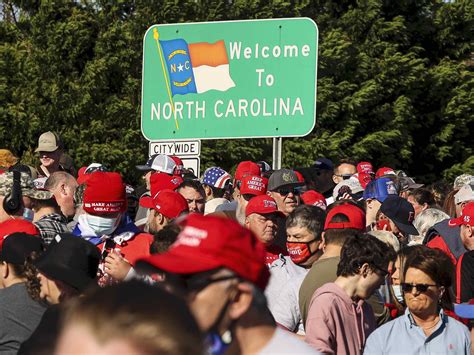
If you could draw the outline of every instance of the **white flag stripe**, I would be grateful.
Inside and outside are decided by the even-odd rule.
[[[194,78],[195,78],[196,88],[198,93],[202,93],[214,89],[220,91],[226,91],[231,88],[236,86],[232,79],[230,75],[229,69],[229,65],[226,64],[215,67],[207,66],[205,65],[193,68]]]

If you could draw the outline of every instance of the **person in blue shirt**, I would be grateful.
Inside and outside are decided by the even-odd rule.
[[[452,278],[454,274],[453,265],[449,258],[441,251],[424,247],[423,251],[408,258],[402,272],[404,276],[401,286],[407,308],[404,315],[382,326],[373,332],[367,340],[363,355],[378,354],[430,354],[434,353],[447,354],[471,354],[471,342],[468,328],[460,322],[448,316],[444,310],[452,311],[453,307],[451,294]]]

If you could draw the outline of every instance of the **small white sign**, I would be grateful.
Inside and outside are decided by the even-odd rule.
[[[182,157],[183,164],[185,169],[190,169],[196,177],[200,178],[200,158],[198,157]]]
[[[150,155],[159,154],[171,155],[175,155],[180,157],[189,156],[200,156],[201,140],[194,140],[192,141],[186,141],[164,142],[150,142]]]

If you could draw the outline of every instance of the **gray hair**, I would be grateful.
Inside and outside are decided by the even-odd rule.
[[[397,253],[400,249],[400,243],[398,239],[393,233],[389,231],[379,230],[374,230],[367,233],[375,237],[386,244],[392,247]]]
[[[413,240],[414,244],[421,244],[428,230],[437,223],[450,218],[450,216],[443,211],[439,209],[433,208],[429,208],[422,211],[415,219],[413,224],[418,231],[420,236],[414,237],[417,241]]]

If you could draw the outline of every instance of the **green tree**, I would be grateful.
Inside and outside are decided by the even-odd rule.
[[[129,181],[137,181],[138,173],[133,167],[145,159],[149,146],[140,133],[140,111],[142,40],[146,30],[151,24],[166,23],[305,16],[316,20],[320,31],[316,128],[304,139],[283,139],[283,166],[309,166],[319,155],[336,159],[347,156],[372,161],[375,166],[386,165],[405,170],[423,181],[429,181],[442,177],[449,179],[461,172],[473,171],[473,148],[470,138],[473,126],[473,64],[472,53],[474,8],[472,1],[412,0],[395,1],[379,0],[351,1],[234,0],[182,1],[173,0],[149,1],[65,1],[53,4],[32,0],[2,0],[0,9],[3,13],[0,24],[0,141],[30,162],[34,161],[33,149],[40,134],[51,128],[62,135],[69,152],[80,166],[97,161],[121,171]],[[271,161],[271,139],[252,139],[203,141],[202,166],[219,165],[230,170],[241,160],[250,159]]]

